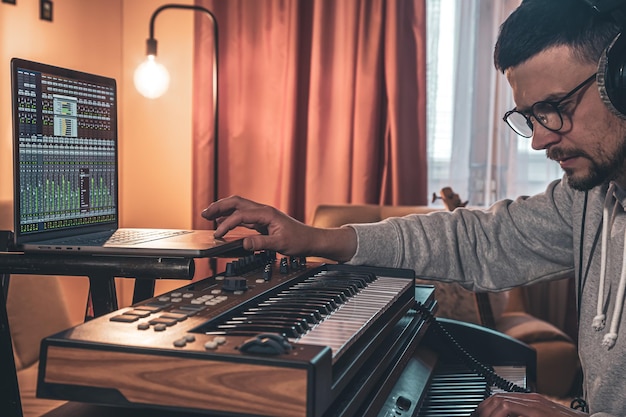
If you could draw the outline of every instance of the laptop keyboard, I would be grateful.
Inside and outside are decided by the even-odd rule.
[[[188,230],[134,230],[118,230],[107,240],[107,244],[135,244],[182,235],[193,232]]]
[[[94,233],[82,236],[77,236],[54,239],[45,241],[44,243],[52,245],[89,246],[112,245],[130,245],[192,233],[193,231],[189,230],[163,229],[120,229],[111,234],[110,231]]]

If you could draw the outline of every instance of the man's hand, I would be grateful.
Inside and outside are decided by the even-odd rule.
[[[319,229],[306,225],[272,207],[254,202],[237,196],[233,196],[218,201],[212,204],[202,212],[202,216],[209,220],[216,220],[218,225],[215,232],[217,238],[223,237],[228,231],[238,226],[242,226],[259,231],[260,235],[253,235],[244,238],[243,247],[247,250],[274,250],[285,255],[306,256],[318,256],[339,261],[348,261],[356,251],[356,235],[353,229],[349,228]]]
[[[529,394],[517,393],[504,393],[502,394],[496,394],[488,398],[479,405],[471,416],[474,417],[573,417],[588,416],[588,414],[570,408],[552,401],[539,394],[533,393]]]

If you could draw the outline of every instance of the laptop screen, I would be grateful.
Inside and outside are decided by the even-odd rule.
[[[11,62],[14,148],[14,229],[18,243],[39,239],[116,228],[118,223],[117,142],[117,120],[116,83],[114,79],[13,58]]]

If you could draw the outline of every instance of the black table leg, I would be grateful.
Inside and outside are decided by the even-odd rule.
[[[114,277],[95,274],[89,276],[90,285],[89,294],[89,301],[91,305],[87,308],[88,312],[86,318],[91,318],[98,317],[111,312],[118,310],[118,304]],[[93,315],[90,317],[90,306],[93,314]]]
[[[135,304],[153,297],[155,288],[155,280],[153,279],[136,278],[135,280],[133,296],[132,304]]]
[[[6,411],[8,417],[22,417],[23,415],[13,349],[6,305],[6,295],[8,292],[8,275],[0,275],[2,282],[2,291],[0,295],[0,386],[3,387],[0,391],[0,404],[3,404],[3,416]]]

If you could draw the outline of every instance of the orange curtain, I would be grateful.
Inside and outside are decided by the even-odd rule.
[[[329,203],[426,204],[426,80],[425,1],[419,0],[197,0],[196,4],[210,9],[217,19],[219,43],[218,197],[237,194],[278,208],[303,221],[309,220],[318,204]],[[213,200],[213,115],[211,77],[213,30],[210,20],[198,14],[196,21],[193,124],[194,128],[194,227],[210,227],[198,214]]]

